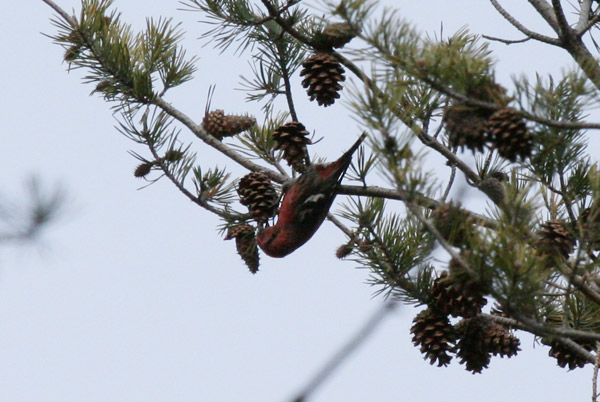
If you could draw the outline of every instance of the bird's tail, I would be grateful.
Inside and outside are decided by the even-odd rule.
[[[338,172],[334,175],[337,176],[338,184],[340,183],[352,161],[352,157],[355,152],[359,147],[367,136],[367,132],[363,132],[361,135],[353,145],[335,162],[334,161],[335,168]]]
[[[317,174],[324,180],[341,182],[342,179],[351,162],[353,153],[356,151],[368,134],[365,131],[350,148],[335,161],[327,164],[315,166]]]
[[[343,154],[341,158],[346,159],[346,158],[350,158],[362,143],[367,136],[367,132],[363,132],[356,142],[352,145],[350,149]]]

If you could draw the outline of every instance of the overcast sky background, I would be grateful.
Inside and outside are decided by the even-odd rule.
[[[88,96],[93,87],[81,83],[79,70],[67,73],[62,50],[43,35],[57,32],[49,21],[54,12],[40,0],[13,3],[3,9],[0,27],[1,71],[0,127],[1,199],[26,200],[21,186],[30,174],[38,174],[48,185],[61,184],[70,195],[62,218],[46,232],[37,246],[14,248],[3,246],[0,256],[0,402],[45,402],[288,401],[383,302],[381,297],[372,297],[376,289],[367,285],[368,272],[334,258],[334,250],[345,238],[327,222],[309,243],[284,260],[262,256],[260,273],[251,276],[236,254],[233,242],[224,242],[217,232],[218,219],[191,203],[165,180],[138,192],[143,183],[131,175],[137,163],[126,151],[146,152],[116,132],[110,108],[98,96]],[[409,329],[416,310],[405,305],[389,315],[368,342],[314,395],[313,401],[473,401],[590,400],[592,367],[568,372],[547,357],[548,348],[533,345],[533,338],[520,333],[523,351],[513,359],[494,359],[482,375],[472,375],[454,360],[449,368],[430,367],[410,341]],[[146,16],[169,17],[184,24],[187,51],[200,57],[195,80],[169,93],[167,99],[200,123],[209,85],[218,85],[212,105],[232,113],[260,113],[258,105],[245,103],[238,76],[248,71],[246,61],[227,54],[222,56],[196,39],[206,27],[196,22],[202,15],[178,10],[178,1],[118,0],[114,4],[123,14],[123,19],[140,29]],[[442,21],[447,35],[468,24],[473,32],[515,39],[522,37],[484,0],[414,2],[405,0],[394,2],[406,18],[425,31],[436,33]],[[355,140],[360,131],[340,102],[325,110],[307,101],[295,80],[300,119],[325,139],[312,149],[331,160]],[[537,44],[509,45],[492,44],[498,58],[497,77],[508,87],[511,74],[556,73],[572,63],[561,51]],[[524,1],[509,0],[502,2],[532,28],[551,33]],[[228,161],[202,144],[196,144],[202,166],[227,165]],[[63,8],[79,10],[79,0],[57,0]],[[482,196],[471,192],[468,204],[484,206]],[[240,177],[245,172],[232,168]],[[181,138],[194,141],[187,133]]]

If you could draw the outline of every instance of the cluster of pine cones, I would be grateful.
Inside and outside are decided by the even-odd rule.
[[[500,156],[513,162],[519,159],[523,160],[531,156],[533,149],[532,135],[528,131],[524,120],[518,111],[507,106],[510,100],[505,94],[506,90],[494,82],[484,82],[477,90],[467,91],[466,96],[481,101],[502,106],[495,110],[470,105],[464,102],[456,101],[445,109],[443,120],[448,134],[450,145],[454,147],[467,148],[473,151],[481,151],[486,147],[496,150]]]
[[[484,296],[486,289],[485,284],[463,271],[457,261],[451,259],[448,272],[444,272],[434,281],[426,308],[415,317],[411,330],[414,343],[431,363],[440,366],[447,366],[455,354],[468,371],[479,373],[488,366],[491,356],[512,357],[519,352],[520,341],[511,332],[509,328],[481,315],[482,308],[487,302]],[[450,321],[450,316],[462,318],[459,322],[453,325]]]

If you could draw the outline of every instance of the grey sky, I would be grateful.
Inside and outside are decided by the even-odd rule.
[[[260,273],[252,277],[234,252],[234,242],[226,242],[216,233],[217,219],[191,204],[166,181],[138,191],[143,183],[132,176],[136,163],[126,150],[145,152],[116,132],[110,109],[98,96],[88,96],[93,87],[81,83],[79,70],[67,73],[62,50],[40,33],[56,33],[48,20],[54,13],[39,0],[16,3],[4,8],[0,28],[2,109],[0,160],[3,168],[0,196],[19,200],[21,184],[30,173],[37,173],[49,183],[62,182],[71,199],[61,221],[45,234],[42,245],[14,250],[3,248],[0,263],[0,402],[156,402],[160,401],[263,402],[287,401],[382,302],[365,283],[369,273],[334,258],[334,250],[345,238],[327,222],[309,243],[282,261],[262,256]],[[389,316],[363,348],[315,395],[313,401],[376,402],[409,401],[541,401],[590,400],[592,368],[568,372],[556,366],[543,347],[532,348],[532,337],[521,336],[523,352],[513,359],[495,359],[482,375],[472,375],[455,361],[447,369],[431,367],[411,343],[409,330],[415,309],[403,306]],[[173,91],[167,98],[197,121],[202,119],[209,84],[218,84],[213,106],[235,113],[259,113],[259,107],[244,102],[237,75],[248,70],[245,62],[205,47],[196,39],[205,27],[196,22],[201,15],[180,11],[178,1],[116,0],[125,20],[140,26],[146,16],[167,16],[183,22],[190,54],[199,54],[200,60],[195,80]],[[458,1],[395,1],[404,16],[425,31],[439,32],[441,20],[447,35],[468,24],[474,32],[517,39],[521,37],[484,0]],[[326,136],[317,153],[332,159],[360,133],[340,103],[325,110],[307,102],[299,103],[299,114],[309,129]],[[529,44],[509,46],[493,44],[499,51],[498,76],[506,85],[511,74],[556,71],[572,63],[557,50]],[[543,24],[523,1],[508,0],[506,6],[537,26]],[[228,161],[198,143],[204,166],[225,165]],[[78,1],[58,0],[63,9],[79,9]]]

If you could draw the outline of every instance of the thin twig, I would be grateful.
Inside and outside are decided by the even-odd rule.
[[[318,371],[297,396],[292,399],[293,402],[305,402],[318,388],[322,384],[334,373],[336,369],[350,357],[352,353],[360,347],[369,337],[388,314],[393,311],[396,305],[396,301],[389,300],[378,309],[374,313],[342,348],[332,356],[330,360]]]
[[[539,336],[548,336],[574,338],[583,340],[600,341],[600,333],[583,331],[569,328],[549,326],[539,323],[532,319],[520,316],[516,318],[509,318],[491,314],[481,313],[480,315],[489,319],[493,320],[506,326],[511,327],[529,332]]]
[[[52,8],[66,21],[70,24],[73,29],[77,28],[78,24],[76,20],[70,15],[51,0],[41,0],[47,4]]]
[[[290,76],[289,71],[286,64],[283,62],[284,58],[283,50],[278,43],[277,48],[279,59],[281,61],[282,77],[284,82],[285,90],[285,95],[288,106],[292,120],[297,122],[299,120],[296,109],[294,103],[292,93],[292,88],[290,80]]]
[[[589,21],[587,25],[580,30],[577,30],[577,33],[578,37],[581,37],[593,27],[600,21],[600,14],[596,15]]]
[[[482,35],[481,34],[482,38],[492,41],[495,41],[503,43],[507,45],[523,43],[528,41],[532,39],[531,37],[526,37],[522,39],[516,40],[514,40],[504,39],[488,35]]]
[[[501,6],[497,0],[490,0],[492,4],[501,15],[512,25],[517,29],[528,37],[536,40],[556,46],[561,46],[561,41],[557,39],[546,36],[530,30],[523,25],[517,20]]]
[[[446,201],[452,187],[454,183],[456,174],[456,167],[452,166],[449,180],[445,190],[442,196],[441,201],[444,202]]]
[[[592,380],[592,402],[598,402],[598,398],[597,400],[598,394],[598,373],[600,366],[600,342],[597,342],[596,355],[596,360],[594,364],[593,376]]]

